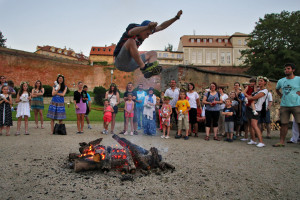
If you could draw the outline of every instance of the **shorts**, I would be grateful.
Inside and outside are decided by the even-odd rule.
[[[266,117],[264,117],[260,116],[258,123],[263,123],[270,124],[271,123],[270,116],[270,110],[267,110],[266,113]]]
[[[112,120],[112,116],[106,115],[104,115],[103,118],[104,122],[111,122]]]
[[[197,108],[191,108],[189,112],[189,122],[190,124],[194,124],[197,123]]]
[[[123,46],[120,51],[116,58],[115,59],[115,65],[118,70],[127,72],[131,72],[139,68],[139,66],[136,62],[132,57],[130,53],[126,48],[127,47]],[[140,56],[144,63],[146,62],[146,58],[145,54],[141,54]]]
[[[248,106],[246,108],[246,117],[248,120],[249,123],[251,121],[252,113],[253,115],[252,108]]]
[[[183,126],[183,123],[186,130],[189,129],[189,125],[188,114],[184,114],[182,118],[182,120],[178,120],[178,130],[182,130]]]
[[[117,114],[118,112],[118,107],[116,106],[113,107],[114,112],[112,113]]]
[[[234,122],[232,121],[227,121],[229,122],[225,122],[225,133],[233,133],[234,131]]]
[[[88,116],[90,111],[89,106],[88,104],[87,104],[85,116]]]
[[[288,124],[290,119],[290,114],[293,114],[295,121],[296,122],[299,124],[300,122],[300,106],[296,106],[294,107],[280,107],[280,118],[281,124]]]
[[[125,112],[125,117],[128,118],[133,118],[134,117],[134,113],[131,113]]]
[[[252,115],[251,113],[251,119],[258,120],[261,118],[261,111],[255,111],[259,114],[258,115],[254,115],[252,111],[251,110]]]

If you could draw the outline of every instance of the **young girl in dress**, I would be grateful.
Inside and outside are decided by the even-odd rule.
[[[128,123],[130,119],[131,130],[130,135],[133,135],[133,125],[134,109],[134,103],[132,99],[133,98],[133,94],[132,93],[128,93],[128,97],[127,95],[128,100],[125,103],[125,131],[124,135],[128,135],[127,128],[128,130]]]
[[[162,120],[161,121],[163,129],[163,135],[160,137],[163,138],[169,139],[170,125],[170,117],[172,113],[172,108],[170,104],[169,103],[172,98],[168,96],[164,96],[163,100],[163,104],[160,111]],[[167,135],[166,137],[165,133],[167,129]]]
[[[5,127],[6,129],[6,136],[9,136],[10,134],[10,126],[12,126],[13,125],[12,120],[12,113],[11,111],[12,99],[11,95],[7,94],[9,93],[9,88],[8,86],[4,86],[1,88],[0,105],[0,135],[2,135],[2,131]]]
[[[43,129],[44,129],[43,122],[43,114],[44,104],[43,99],[44,89],[40,80],[37,80],[35,84],[35,86],[32,90],[31,95],[32,93],[31,107],[34,112],[36,127],[37,129],[38,127],[38,115],[40,115],[41,127]]]
[[[114,111],[111,105],[110,104],[108,99],[104,99],[104,110],[103,123],[104,131],[103,129],[103,134],[108,134],[108,128],[109,124],[112,120],[112,114]]]
[[[77,134],[83,134],[84,120],[84,116],[86,112],[87,106],[86,101],[88,100],[87,93],[84,89],[83,91],[83,84],[82,82],[78,82],[78,90],[74,92],[74,102],[76,110],[77,120],[77,130],[78,128]]]
[[[52,91],[52,95],[53,97],[50,103],[48,111],[47,117],[51,119],[51,134],[53,134],[54,126],[54,122],[55,120],[59,120],[59,123],[62,124],[64,118],[65,119],[66,119],[66,115],[64,101],[64,97],[67,91],[67,86],[65,86],[64,80],[64,76],[60,74],[59,74],[57,78],[58,87],[54,86]]]
[[[22,118],[24,118],[25,124],[25,135],[29,135],[28,128],[28,119],[30,116],[30,103],[31,97],[28,89],[28,85],[26,82],[22,82],[20,86],[20,90],[17,95],[16,102],[17,103],[18,103],[17,109],[17,113],[16,117],[18,118],[17,127],[17,131],[15,135],[20,135],[20,130]]]

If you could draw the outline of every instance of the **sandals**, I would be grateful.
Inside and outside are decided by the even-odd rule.
[[[285,145],[280,143],[277,143],[271,146],[275,147],[285,147]]]
[[[15,134],[15,136],[21,135],[20,134],[20,132],[18,130]]]
[[[205,139],[207,141],[209,141],[210,138],[208,137],[210,136],[206,136]]]
[[[217,141],[221,141],[220,140],[216,135],[213,139]]]
[[[42,124],[41,127],[41,129],[44,129],[45,128]]]

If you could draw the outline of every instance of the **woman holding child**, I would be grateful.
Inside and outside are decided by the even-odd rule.
[[[112,83],[110,86],[109,90],[106,92],[105,99],[108,99],[109,103],[112,107],[113,109],[111,125],[111,134],[114,134],[115,121],[116,115],[118,112],[118,105],[120,102],[120,96],[118,90],[117,92],[117,87],[115,83]]]
[[[260,76],[257,78],[258,80],[259,91],[253,96],[248,96],[248,100],[251,100],[256,101],[255,104],[255,108],[258,115],[255,115],[252,111],[251,122],[251,127],[250,131],[251,135],[251,140],[247,143],[250,145],[252,144],[257,146],[258,147],[264,147],[265,145],[263,142],[262,138],[262,134],[260,129],[258,126],[258,120],[260,117],[264,108],[263,107],[264,102],[266,101],[266,96],[267,98],[268,91],[266,88],[267,83],[269,80],[265,77]],[[257,144],[255,136],[255,132],[257,136],[258,137],[259,143]]]

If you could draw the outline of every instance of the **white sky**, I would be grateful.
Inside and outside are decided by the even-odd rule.
[[[250,33],[254,27],[259,18],[263,18],[266,13],[278,13],[284,10],[289,11],[295,11],[300,10],[300,0],[294,0],[213,0],[215,1],[192,0],[105,0],[0,0],[0,30],[7,39],[6,46],[10,48],[33,52],[35,51],[37,45],[43,46],[48,45],[63,48],[65,47],[74,49],[76,53],[82,52],[88,57],[92,46],[103,46],[118,42],[125,29],[129,23],[140,23],[144,20],[150,20],[160,23],[175,16],[177,12],[181,9],[183,10],[182,18],[167,29],[151,36],[143,43],[139,50],[143,51],[154,50],[163,50],[168,43],[172,44],[176,50],[181,36],[186,35],[192,35],[194,31],[198,35],[230,35],[235,32]]]

